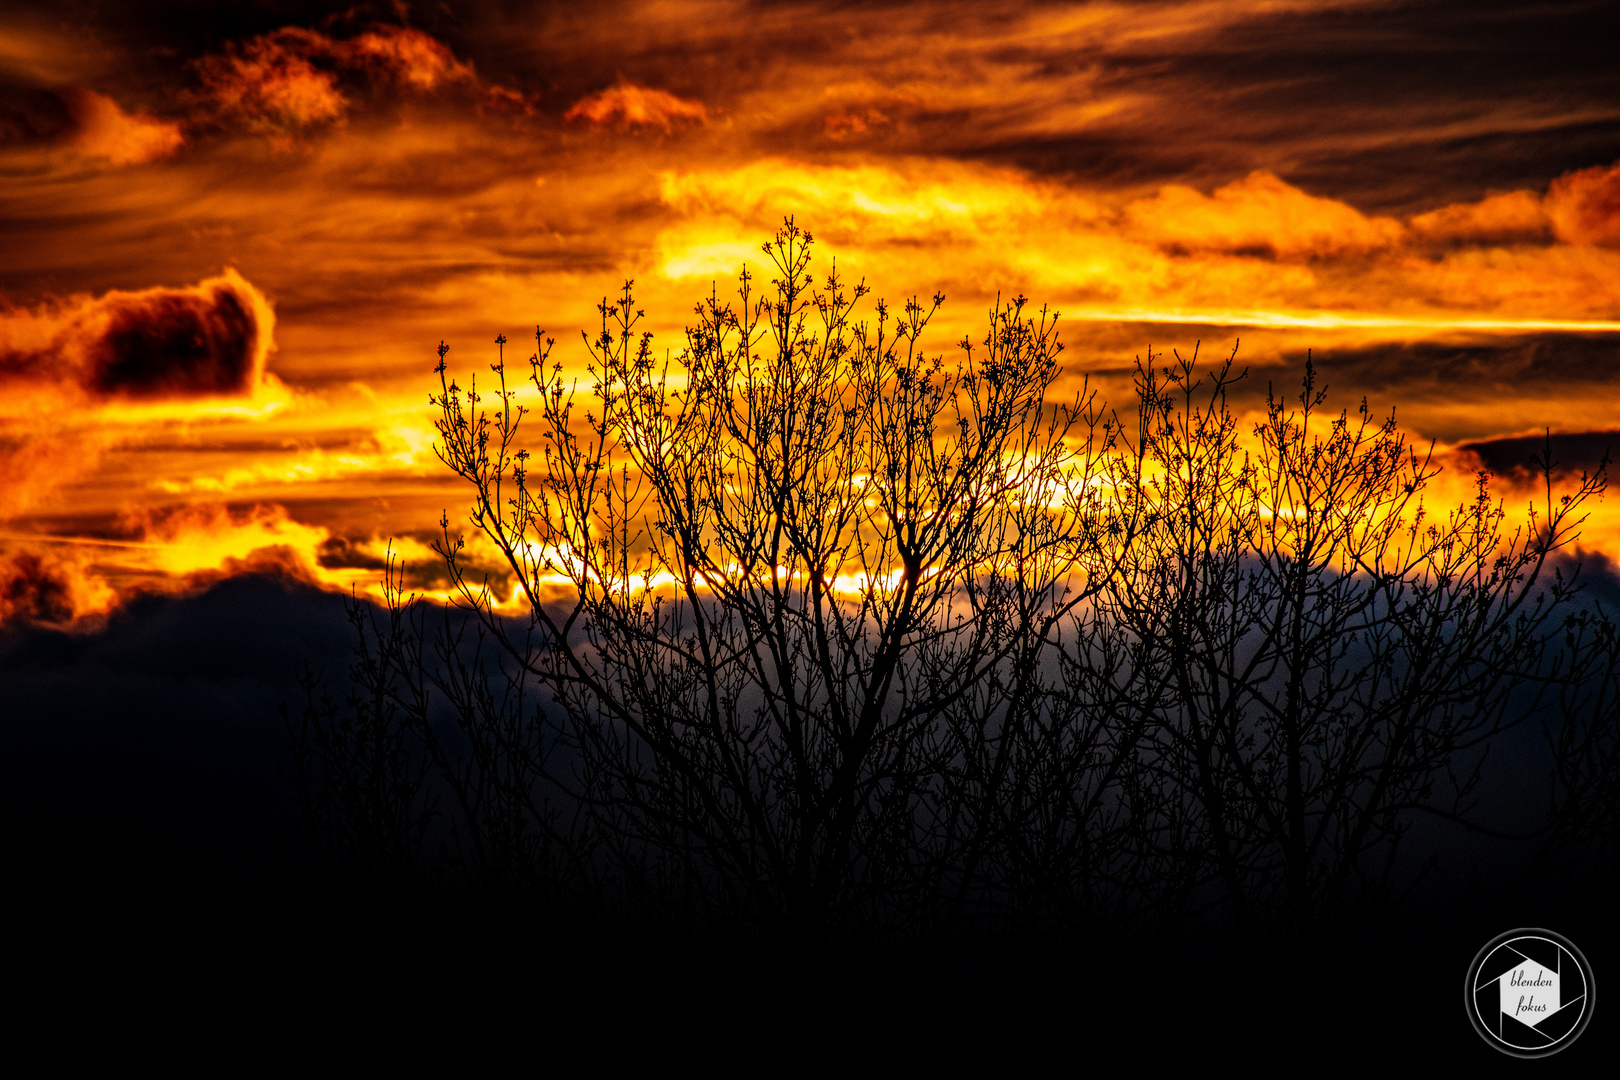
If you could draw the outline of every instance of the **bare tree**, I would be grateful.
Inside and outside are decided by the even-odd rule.
[[[916,920],[925,897],[972,892],[990,820],[957,795],[961,785],[1002,785],[1033,733],[1020,726],[1043,706],[1041,654],[1056,623],[1090,593],[1100,530],[1119,526],[1093,484],[1114,437],[1087,393],[1055,407],[1045,397],[1058,372],[1055,316],[1027,314],[1023,298],[993,308],[981,351],[965,340],[956,366],[924,352],[920,340],[942,297],[893,312],[879,300],[870,323],[853,315],[867,287],[847,289],[834,270],[817,290],[809,270],[811,237],[789,222],[764,249],[777,274],[763,300],[745,270],[735,307],[710,296],[674,365],[656,362],[629,290],[601,308],[602,332],[589,345],[595,382],[584,427],[545,340],[531,360],[542,446],[528,453],[517,444],[525,414],[498,363],[497,410],[480,412],[478,391],[447,382],[438,400],[444,460],[478,491],[473,523],[495,544],[529,602],[536,644],[514,642],[458,559],[464,541],[445,535],[451,576],[518,664],[550,689],[559,708],[554,738],[575,756],[574,794],[622,849],[615,857],[655,872],[702,911],[813,944],[842,924]],[[560,604],[547,588],[558,577],[567,581]]]
[[[354,609],[361,642],[351,720],[311,696],[300,776],[314,832],[462,881],[467,895],[635,921],[658,938],[750,937],[809,951],[866,941],[1072,940],[1213,924],[1311,937],[1378,919],[1423,876],[1401,845],[1424,816],[1486,830],[1477,805],[1488,749],[1519,724],[1544,722],[1554,758],[1543,858],[1555,861],[1613,823],[1615,645],[1610,624],[1566,613],[1575,585],[1552,566],[1604,484],[1601,472],[1546,500],[1515,530],[1484,483],[1472,505],[1434,514],[1422,502],[1437,465],[1367,408],[1331,415],[1309,361],[1297,406],[1269,396],[1263,420],[1246,432],[1227,402],[1236,362],[1140,361],[1134,411],[1111,412],[1088,389],[1059,404],[1057,316],[1018,298],[992,307],[985,335],[948,363],[922,343],[942,299],[863,309],[868,287],[810,275],[812,238],[789,221],[764,248],[775,277],[763,291],[745,269],[733,303],[710,291],[676,355],[658,359],[628,283],[588,338],[589,386],[568,382],[540,331],[525,383],[509,380],[502,348],[492,393],[454,381],[439,347],[438,453],[471,492],[473,541],[442,517],[439,551],[464,608],[435,627],[390,566],[387,613],[374,623]]]
[[[1278,918],[1306,938],[1387,906],[1393,888],[1413,880],[1397,860],[1400,842],[1421,814],[1471,824],[1488,744],[1551,703],[1546,691],[1571,675],[1552,654],[1574,584],[1547,564],[1576,534],[1585,502],[1604,490],[1603,474],[1584,475],[1570,495],[1547,501],[1514,530],[1481,475],[1474,503],[1436,516],[1422,504],[1426,484],[1438,471],[1430,455],[1409,447],[1391,417],[1376,421],[1363,400],[1358,412],[1323,416],[1324,392],[1308,359],[1297,407],[1268,394],[1266,414],[1246,450],[1226,394],[1235,377],[1232,359],[1203,372],[1191,358],[1155,368],[1152,357],[1138,369],[1149,482],[1134,495],[1151,507],[1147,523],[1105,593],[1104,608],[1153,656],[1143,663],[1156,753],[1167,778],[1196,810],[1184,851],[1202,851],[1241,928]]]

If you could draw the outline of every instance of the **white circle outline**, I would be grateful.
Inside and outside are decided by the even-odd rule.
[[[1550,930],[1526,927],[1508,931],[1493,938],[1480,949],[1467,969],[1464,986],[1466,1011],[1472,1026],[1483,1041],[1500,1052],[1520,1059],[1536,1059],[1550,1056],[1572,1045],[1587,1028],[1595,1008],[1595,979],[1592,968],[1583,953],[1567,938]],[[1522,938],[1536,938],[1555,945],[1574,959],[1585,981],[1581,1017],[1569,1031],[1550,1046],[1528,1051],[1508,1044],[1490,1030],[1478,1013],[1475,980],[1483,961],[1499,947]]]

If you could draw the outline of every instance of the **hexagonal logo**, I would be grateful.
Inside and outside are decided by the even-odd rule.
[[[1595,1001],[1595,984],[1589,964],[1577,948],[1563,936],[1543,929],[1519,929],[1500,935],[1483,947],[1470,966],[1465,989],[1468,1015],[1476,1031],[1488,1044],[1514,1057],[1533,1058],[1554,1054],[1573,1043],[1590,1021]]]

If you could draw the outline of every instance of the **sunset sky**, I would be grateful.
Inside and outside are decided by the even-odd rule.
[[[559,341],[554,358],[580,368],[596,301],[632,277],[659,347],[678,349],[684,317],[717,278],[722,292],[787,214],[814,232],[821,259],[890,300],[945,294],[933,348],[948,355],[997,297],[1021,293],[1062,312],[1065,370],[1126,405],[1132,362],[1149,347],[1238,354],[1251,373],[1241,408],[1296,385],[1309,348],[1342,407],[1366,397],[1448,465],[1437,499],[1494,469],[1502,496],[1522,507],[1527,436],[1551,428],[1566,466],[1592,465],[1620,424],[1620,80],[1612,5],[1347,2],[983,3],[101,3],[13,0],[0,20],[0,616],[64,623],[103,612],[142,590],[194,588],[244,570],[272,568],[339,590],[371,587],[390,539],[426,582],[441,509],[457,519],[469,501],[434,457],[429,394],[441,339],[454,371],[487,370],[498,333],[519,361],[538,324]],[[1595,508],[1584,547],[1620,558],[1620,498]]]

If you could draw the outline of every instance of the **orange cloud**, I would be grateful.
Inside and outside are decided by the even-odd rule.
[[[942,327],[973,311],[997,290],[1022,290],[1084,320],[1308,328],[1387,340],[1455,333],[1558,330],[1612,332],[1620,315],[1620,256],[1611,250],[1550,242],[1538,200],[1529,192],[1442,208],[1415,225],[1365,213],[1342,201],[1312,195],[1270,174],[1257,173],[1208,193],[1172,185],[1149,197],[1125,201],[1012,170],[934,161],[901,160],[858,167],[815,167],[776,157],[744,165],[661,174],[661,196],[680,219],[662,227],[654,245],[659,268],[668,279],[729,276],[750,255],[751,241],[787,213],[814,227],[847,272],[868,275],[885,288],[925,294],[937,288],[970,305],[941,313]],[[1436,252],[1433,241],[1445,238],[1449,249]]]
[[[287,27],[228,47],[223,55],[207,57],[197,63],[197,70],[214,107],[224,116],[275,129],[297,129],[337,122],[345,117],[351,105],[339,83],[348,74],[362,74],[423,92],[448,84],[474,81],[472,66],[458,61],[446,46],[418,30],[385,26],[348,40],[337,40],[307,28]]]
[[[1552,180],[1545,198],[1526,190],[1491,195],[1477,202],[1452,204],[1412,218],[1409,223],[1413,230],[1426,238],[1443,241],[1497,244],[1544,243],[1553,238],[1568,244],[1612,247],[1620,246],[1620,162],[1568,172]]]
[[[132,511],[122,515],[114,532],[130,539],[75,539],[39,537],[54,546],[40,551],[32,537],[9,537],[23,545],[0,556],[0,622],[17,619],[65,625],[105,614],[129,598],[153,592],[182,593],[204,589],[224,579],[245,574],[258,574],[344,592],[357,588],[374,594],[380,587],[373,566],[326,568],[321,557],[330,540],[327,529],[294,521],[280,505],[260,505],[234,510],[222,505],[193,505]]]
[[[133,511],[122,516],[123,529],[141,539],[118,548],[104,561],[126,572],[185,582],[189,586],[206,585],[222,577],[247,572],[270,573],[312,583],[345,587],[349,582],[320,567],[319,552],[330,536],[328,529],[293,521],[281,505],[258,505],[234,511],[223,505],[206,504]]]
[[[53,89],[0,90],[0,146],[28,150],[62,148],[79,157],[118,166],[144,163],[173,155],[185,142],[182,124],[141,113],[128,113],[113,99],[91,90],[72,86]]]
[[[401,82],[423,92],[451,83],[472,81],[475,76],[471,66],[457,60],[449,49],[431,36],[411,28],[384,27],[362,34],[347,42],[330,42],[330,48],[339,61],[353,67],[367,67],[382,77]]]
[[[94,467],[108,440],[103,434],[87,429],[83,423],[58,415],[63,411],[47,398],[21,399],[15,395],[8,395],[7,407],[21,413],[28,411],[47,418],[57,414],[57,422],[34,425],[14,415],[0,415],[0,521],[8,520],[37,505],[48,495],[80,479]]]
[[[184,144],[184,136],[178,123],[156,119],[147,115],[126,113],[111,99],[89,90],[79,89],[64,95],[77,129],[72,139],[73,147],[84,156],[103,159],[114,165],[138,164],[169,156]]]
[[[487,112],[501,114],[531,116],[537,111],[535,103],[529,96],[512,88],[497,85],[485,87],[478,105],[479,114]]]
[[[1600,166],[1567,173],[1551,182],[1546,201],[1547,210],[1559,238],[1570,243],[1620,248],[1620,161],[1608,166]]]
[[[134,576],[143,590],[188,591],[205,588],[225,578],[247,574],[266,575],[343,593],[358,592],[381,599],[380,565],[391,542],[373,541],[356,545],[334,540],[328,528],[297,521],[280,504],[260,504],[235,510],[220,503],[136,510],[122,516],[123,529],[140,537],[138,542],[117,546],[105,560],[106,568]],[[402,540],[391,543],[395,554],[436,565],[439,557],[419,543]],[[329,555],[336,549],[363,550],[374,557],[352,561],[359,565],[335,565]]]
[[[1489,196],[1477,202],[1454,204],[1411,218],[1409,224],[1421,237],[1444,242],[1503,244],[1541,242],[1549,238],[1550,221],[1539,196],[1533,192],[1522,190]]]
[[[1166,185],[1153,197],[1136,201],[1126,207],[1126,222],[1131,231],[1166,247],[1239,252],[1274,252],[1281,255],[1325,255],[1376,250],[1400,244],[1406,231],[1394,218],[1366,216],[1344,202],[1311,196],[1266,171],[1255,171],[1243,179],[1216,189],[1208,196],[1183,185]]]
[[[583,120],[600,126],[637,127],[659,127],[668,132],[676,122],[705,123],[708,117],[704,103],[683,99],[662,90],[641,87],[627,82],[622,83],[577,102],[565,115],[564,120]]]
[[[268,125],[301,127],[336,120],[346,113],[348,101],[338,89],[336,73],[316,67],[315,59],[329,55],[331,40],[312,31],[289,27],[230,48],[224,56],[208,57],[198,63],[199,76],[221,113]]]

